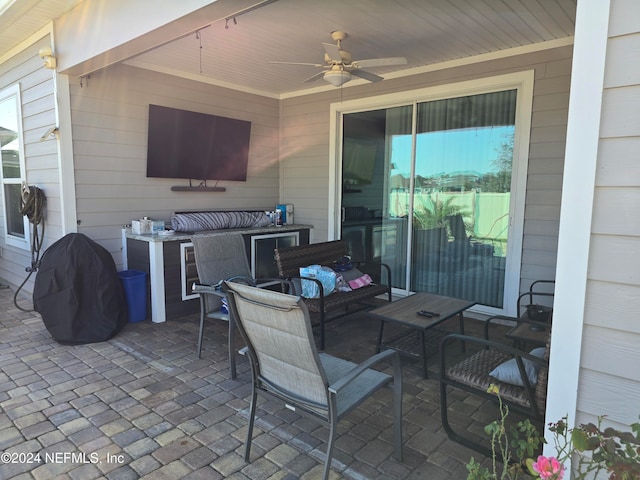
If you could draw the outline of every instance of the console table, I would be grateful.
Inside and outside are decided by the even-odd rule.
[[[217,230],[189,233],[177,232],[173,235],[163,236],[156,234],[132,234],[129,228],[122,229],[123,267],[148,273],[148,300],[150,304],[151,320],[157,323],[198,312],[199,307],[198,295],[191,294],[191,285],[198,279],[191,240],[193,236],[213,236],[239,234],[243,237],[250,266],[254,277],[273,277],[277,276],[273,255],[274,248],[309,243],[310,225],[294,224],[290,225]]]

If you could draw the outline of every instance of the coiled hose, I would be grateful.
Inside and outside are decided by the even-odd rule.
[[[31,266],[25,269],[28,275],[16,291],[14,295],[14,303],[17,308],[26,312],[30,312],[34,309],[26,309],[19,306],[17,300],[18,295],[31,276],[40,267],[40,254],[44,238],[44,215],[46,203],[46,198],[44,193],[40,188],[23,183],[21,191],[21,206],[20,213],[28,218],[29,222],[33,225],[32,231],[31,252]]]

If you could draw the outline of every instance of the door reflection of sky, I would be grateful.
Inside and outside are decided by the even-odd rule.
[[[481,174],[496,171],[494,161],[498,158],[505,143],[513,144],[514,126],[485,127],[420,133],[417,135],[416,156],[416,174],[426,177],[437,176],[459,172],[475,172]],[[394,135],[391,142],[391,161],[395,168],[390,174],[394,175],[399,174],[408,178],[411,171],[411,135]]]

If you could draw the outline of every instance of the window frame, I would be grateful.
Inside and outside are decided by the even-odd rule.
[[[22,185],[26,180],[26,165],[24,149],[23,121],[20,83],[15,84],[0,90],[0,103],[14,97],[16,106],[18,141],[18,148],[20,175],[19,177],[6,179],[1,168],[0,169],[1,196],[3,205],[3,216],[4,240],[6,245],[15,247],[29,251],[31,244],[29,222],[27,216],[22,217],[24,232],[24,237],[20,237],[9,233],[8,223],[9,217],[7,210],[7,204],[5,190],[5,185],[13,184]]]

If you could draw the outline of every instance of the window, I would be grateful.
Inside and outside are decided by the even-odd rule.
[[[6,244],[29,249],[28,219],[21,214],[21,185],[25,178],[25,168],[23,144],[20,88],[18,84],[0,91],[0,146],[2,166],[1,170],[2,184],[2,197],[4,208],[4,218],[5,238]]]

